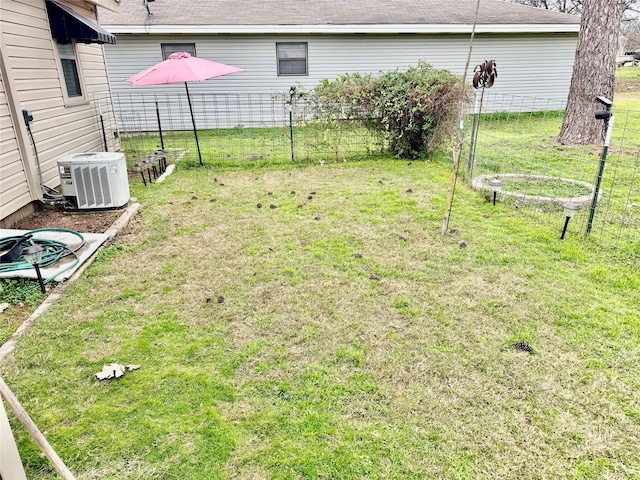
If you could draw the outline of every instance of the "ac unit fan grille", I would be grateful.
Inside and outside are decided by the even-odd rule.
[[[106,166],[78,167],[73,170],[77,196],[78,208],[92,208],[108,207],[112,205],[112,198],[109,181],[108,170]]]

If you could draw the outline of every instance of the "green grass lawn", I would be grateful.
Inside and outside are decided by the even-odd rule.
[[[259,167],[326,162],[338,162],[346,160],[361,159],[383,154],[386,144],[384,140],[373,132],[354,123],[332,124],[314,122],[309,124],[299,123],[291,131],[288,126],[264,128],[235,127],[203,130],[198,133],[198,137],[203,163],[211,167]],[[199,164],[199,160],[193,131],[167,132],[163,137],[164,145],[173,157],[182,153],[181,162],[194,166]],[[123,137],[122,142],[123,147],[128,153],[129,168],[161,147],[159,134],[139,134]]]
[[[618,255],[580,236],[571,224],[565,241],[558,240],[562,216],[552,226],[536,223],[508,204],[492,205],[459,183],[450,226],[456,233],[439,236],[451,162],[441,157],[426,163],[390,159],[299,167],[226,169],[180,167],[166,182],[145,188],[134,182],[133,193],[143,205],[140,216],[24,335],[0,367],[0,373],[78,479],[186,479],[593,478],[637,478],[640,473],[640,280],[638,260]],[[55,473],[19,425],[11,418],[29,479],[50,479]],[[93,374],[112,361],[142,367],[115,381],[97,382]],[[531,354],[513,347],[520,340],[534,348]]]

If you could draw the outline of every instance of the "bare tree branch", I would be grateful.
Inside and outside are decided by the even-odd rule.
[[[508,0],[509,2],[555,11],[576,15],[581,14],[583,7],[584,0]],[[640,0],[626,0],[625,3],[626,4],[627,18],[636,18],[640,12]]]

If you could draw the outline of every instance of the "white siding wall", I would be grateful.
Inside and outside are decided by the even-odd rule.
[[[110,101],[104,101],[110,94],[102,45],[95,44],[78,44],[78,65],[82,72],[87,101],[74,104],[65,104],[63,93],[64,81],[60,76],[54,50],[56,46],[52,39],[44,0],[3,0],[0,4],[0,18],[4,49],[3,56],[11,75],[5,87],[13,92],[17,111],[28,109],[33,111],[34,121],[32,128],[40,160],[43,182],[52,188],[60,184],[55,161],[62,155],[79,152],[104,150],[95,97],[102,99],[102,108],[106,111],[112,110]],[[3,171],[3,189],[1,219],[35,199],[31,198],[25,183],[11,193],[5,193],[4,182],[5,165],[15,161],[16,152],[4,149],[0,152]],[[69,5],[86,17],[95,21],[95,14],[86,3],[86,9],[80,8],[77,2]],[[113,132],[109,132],[110,150],[120,148],[113,137]],[[30,159],[20,158],[20,162],[35,162],[33,152],[29,152]],[[9,132],[3,129],[3,148],[5,140],[4,134]],[[27,139],[27,145],[31,148],[31,140]],[[12,120],[23,122],[21,118]],[[33,163],[32,171],[37,171]]]
[[[454,35],[314,35],[215,35],[203,36],[181,35],[136,35],[120,34],[118,44],[105,47],[112,91],[115,96],[133,98],[141,94],[184,93],[184,84],[132,88],[124,79],[162,60],[160,43],[192,42],[196,44],[196,53],[200,57],[245,68],[246,72],[188,85],[193,95],[212,93],[262,93],[285,92],[298,82],[310,88],[326,77],[331,79],[346,72],[372,73],[415,65],[422,58],[437,68],[443,68],[459,74],[463,72],[468,50],[468,36]],[[524,34],[520,35],[476,35],[470,68],[486,59],[496,59],[499,77],[491,93],[497,95],[520,95],[552,99],[556,103],[562,104],[566,101],[571,77],[577,34]],[[308,42],[309,76],[277,77],[275,42],[301,42]]]
[[[11,116],[9,106],[4,87],[4,79],[0,79],[0,150],[1,154],[0,171],[0,220],[6,216],[30,202],[31,198],[24,166],[22,162],[15,131],[15,126]]]

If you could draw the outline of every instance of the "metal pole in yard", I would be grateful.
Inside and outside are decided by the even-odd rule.
[[[293,108],[293,99],[296,89],[293,85],[290,89],[289,94],[288,111],[289,109],[289,125],[290,135],[291,157],[293,163],[295,160],[294,136],[293,131],[293,116],[292,112]]]
[[[596,210],[600,188],[605,166],[605,164],[611,137],[614,121],[614,117],[612,116],[604,121],[607,121],[605,140],[599,163],[598,172],[595,181],[595,185],[587,225],[585,236],[589,235],[592,228],[594,215]]]
[[[105,128],[104,119],[102,113],[100,115],[100,120],[104,144],[105,152],[108,152],[108,146]]]
[[[469,156],[467,170],[467,178],[470,178],[472,174],[474,160],[475,154],[475,143],[477,138],[475,134],[477,126],[479,114],[479,95],[476,91],[473,120],[470,138]]]
[[[155,105],[157,121],[158,125],[159,133],[161,144],[161,149],[164,150],[164,146],[163,133],[162,129],[160,116],[158,102],[156,97],[155,101]]]
[[[203,164],[201,152],[199,142],[196,125],[192,104],[188,88],[187,82],[185,82],[185,87],[187,96],[188,104],[191,116],[192,123],[194,135],[196,143],[199,160],[201,167]]]
[[[108,146],[105,127],[104,120],[102,112],[102,107],[101,102],[99,99],[98,102],[99,115],[101,127],[103,139],[105,152],[108,152]]]

